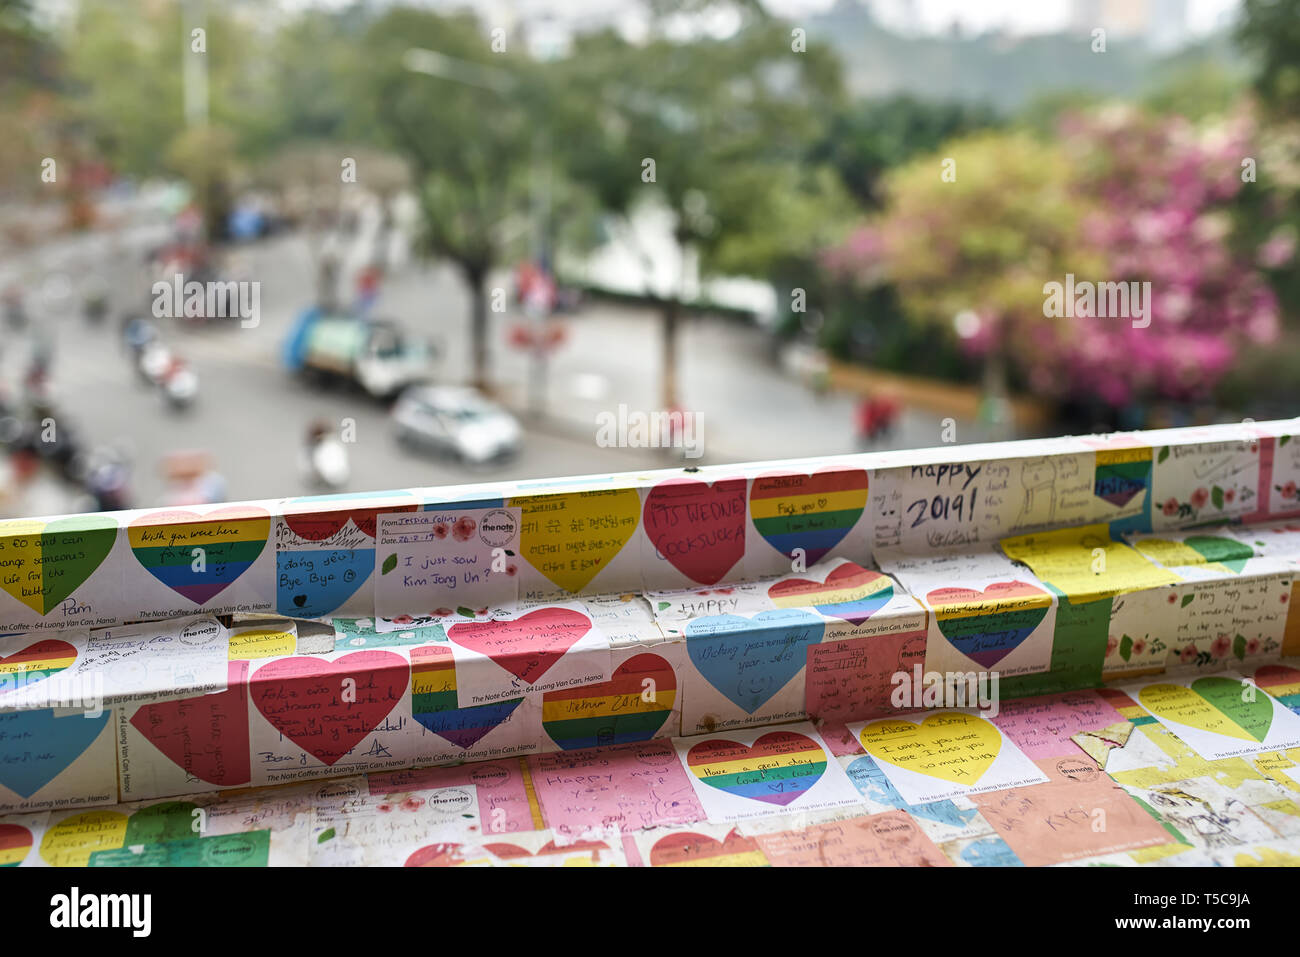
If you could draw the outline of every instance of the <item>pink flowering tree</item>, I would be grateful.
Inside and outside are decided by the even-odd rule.
[[[1243,186],[1241,158],[1252,155],[1254,128],[1248,111],[1220,123],[1196,127],[1179,118],[1150,115],[1124,106],[1065,117],[1057,140],[1045,143],[1021,133],[993,133],[954,142],[889,174],[884,212],[822,258],[832,275],[896,284],[909,316],[960,336],[966,348],[996,366],[1009,361],[1032,392],[1061,399],[1088,397],[1115,407],[1146,398],[1203,399],[1231,366],[1242,343],[1271,341],[1278,329],[1277,300],[1257,267],[1260,251],[1242,246],[1234,232],[1233,206]],[[1077,307],[1074,316],[1046,316],[1047,283],[1065,283],[1067,272],[1078,282],[1150,282],[1149,325],[1139,329],[1130,318],[1102,318]]]

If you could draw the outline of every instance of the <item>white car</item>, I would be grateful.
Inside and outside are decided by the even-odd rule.
[[[406,444],[450,451],[468,463],[479,464],[516,454],[519,447],[521,431],[518,423],[511,414],[472,389],[460,387],[418,385],[409,387],[401,393],[392,410],[399,440]]]

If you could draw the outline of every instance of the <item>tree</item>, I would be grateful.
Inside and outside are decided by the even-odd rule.
[[[41,178],[43,158],[62,152],[55,147],[66,139],[70,118],[64,102],[58,96],[60,56],[52,37],[38,27],[33,18],[33,4],[28,0],[0,0],[0,127],[6,131],[4,149],[0,151],[0,198],[32,195],[50,188]],[[67,174],[70,163],[61,168]]]
[[[395,8],[376,21],[365,34],[362,91],[382,140],[409,162],[424,226],[421,242],[426,252],[450,260],[460,271],[471,291],[472,381],[477,388],[489,389],[488,275],[504,259],[508,221],[527,210],[529,180],[543,160],[532,148],[544,120],[545,99],[535,65],[507,44],[507,52],[493,52],[490,38],[473,15],[440,16],[430,12]],[[418,74],[407,67],[406,52],[421,47],[450,59],[470,82]],[[509,76],[509,95],[475,82],[483,76],[500,77]]]
[[[932,152],[943,142],[982,129],[1000,125],[997,115],[991,108],[956,102],[927,102],[908,95],[899,95],[877,100],[854,101],[833,113],[824,132],[810,149],[809,158],[812,162],[827,162],[833,167],[847,189],[860,204],[869,208],[879,206],[878,184],[884,173],[915,155]]]
[[[1236,35],[1238,43],[1256,59],[1255,88],[1261,99],[1277,114],[1295,119],[1300,118],[1300,0],[1244,0]]]
[[[962,312],[958,326],[970,349],[1014,361],[1033,392],[1063,399],[1096,398],[1113,408],[1148,398],[1203,400],[1230,367],[1240,343],[1268,341],[1276,332],[1277,306],[1250,253],[1234,248],[1229,211],[1242,186],[1239,162],[1250,136],[1248,118],[1196,128],[1181,119],[1153,116],[1131,108],[1115,107],[1066,118],[1059,141],[1044,141],[1021,132],[983,134],[944,145],[940,153],[914,161],[886,176],[886,208],[861,235],[830,255],[833,266],[869,282],[896,282],[910,316],[944,329]],[[1048,282],[1064,283],[1067,272],[1084,282],[1150,282],[1149,325],[1144,328],[1124,318],[1049,317],[1045,307]],[[944,157],[955,158],[955,181],[944,182],[939,173]]]
[[[742,5],[740,28],[725,40],[701,35],[685,40],[668,38],[664,19],[655,21],[656,32],[643,43],[633,46],[610,31],[581,37],[562,66],[565,88],[584,92],[559,118],[566,168],[572,178],[592,191],[604,211],[626,222],[645,203],[658,202],[669,210],[679,261],[696,255],[702,275],[723,271],[762,272],[809,253],[814,232],[795,193],[826,199],[833,187],[823,176],[798,170],[827,113],[841,93],[838,62],[822,47],[796,52],[789,27],[765,16],[752,5]],[[687,292],[679,282],[675,289],[646,290],[662,309],[662,401],[665,408],[677,408],[676,343],[680,316]],[[657,11],[661,17],[681,10],[666,4]],[[688,12],[697,13],[705,4],[692,4]]]
[[[261,39],[239,26],[215,4],[206,7],[203,52],[195,52],[193,36],[178,4],[127,3],[87,0],[80,4],[66,43],[69,83],[75,111],[94,138],[102,156],[120,172],[141,177],[177,172],[188,178],[203,207],[206,227],[212,237],[223,235],[235,161],[253,129],[263,122],[256,95],[256,72],[250,68],[263,52]],[[187,126],[182,78],[187,57],[202,57],[207,78],[208,122]]]
[[[1252,182],[1239,193],[1237,225],[1260,249],[1260,260],[1286,312],[1292,317],[1300,313],[1300,271],[1295,270],[1296,250],[1300,236],[1300,0],[1245,0],[1236,36],[1239,44],[1254,57],[1253,84],[1257,99],[1258,128],[1249,155],[1254,165]]]

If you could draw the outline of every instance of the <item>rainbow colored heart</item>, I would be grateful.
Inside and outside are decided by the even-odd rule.
[[[827,769],[827,757],[821,745],[801,733],[776,731],[762,735],[749,746],[727,739],[710,739],[692,747],[687,753],[687,763],[692,773],[704,783],[734,796],[782,806],[791,804],[813,787]]]
[[[202,605],[233,584],[256,560],[265,546],[270,532],[270,514],[263,509],[251,506],[236,506],[201,514],[180,510],[173,510],[150,513],[131,523],[128,529],[129,543],[137,561],[157,579],[176,593],[198,605]]]
[[[548,692],[543,695],[543,729],[564,750],[651,740],[672,712],[676,695],[677,681],[671,665],[659,655],[644,653],[630,658],[614,670],[611,680],[603,683]]]
[[[865,509],[868,492],[868,478],[866,470],[835,468],[816,472],[812,474],[777,473],[760,476],[754,479],[750,493],[749,510],[754,526],[763,538],[780,553],[793,559],[795,548],[803,548],[808,564],[815,563],[832,550],[856,524]]]
[[[958,587],[935,589],[928,593],[927,601],[934,610],[937,624],[944,637],[959,651],[986,668],[990,668],[1016,649],[1044,619],[1052,604],[1051,596],[1034,585],[1018,581],[992,583],[982,591]]]
[[[894,594],[893,580],[883,573],[863,568],[851,562],[846,562],[831,571],[822,583],[801,579],[788,579],[774,584],[768,588],[768,596],[778,608],[814,606],[821,613],[859,625],[890,601]]]
[[[509,718],[522,701],[522,697],[498,701],[483,705],[459,707],[454,659],[450,646],[443,645],[411,648],[412,696],[413,717],[424,728],[463,749],[468,749]]]
[[[0,655],[0,694],[26,686],[61,672],[75,662],[77,653],[76,648],[67,642],[56,639],[44,639],[6,657]]]
[[[1122,508],[1137,495],[1146,491],[1150,486],[1152,467],[1151,453],[1149,449],[1141,449],[1097,451],[1094,478],[1094,495],[1118,508]]]
[[[25,827],[16,824],[0,823],[0,867],[16,867],[25,859],[33,844],[33,836],[31,831]]]

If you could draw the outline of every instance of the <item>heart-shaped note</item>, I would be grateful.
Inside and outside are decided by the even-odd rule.
[[[29,685],[62,671],[75,662],[77,653],[75,647],[67,642],[56,639],[45,639],[36,642],[8,656],[0,656],[0,694]]]
[[[33,836],[31,831],[25,827],[17,824],[0,823],[0,867],[10,867],[17,866],[25,859],[33,844]]]
[[[1194,680],[1190,687],[1168,683],[1148,685],[1139,693],[1139,703],[1154,715],[1200,730],[1243,740],[1264,742],[1273,721],[1273,704],[1267,695],[1243,695],[1245,687],[1239,680],[1223,677],[1206,677]]]
[[[959,712],[945,712],[928,716],[920,723],[899,719],[887,719],[871,722],[862,729],[859,742],[874,759],[887,762],[899,768],[958,784],[975,785],[996,759],[1002,744],[1001,734],[994,725],[980,717]]]
[[[143,807],[129,815],[127,829],[123,839],[124,846],[159,843],[169,841],[194,839],[195,812],[200,806],[190,801],[165,801]]]
[[[523,557],[552,583],[573,594],[581,591],[608,565],[635,533],[641,499],[635,488],[618,489],[543,495],[511,499],[510,505],[521,507],[520,551]]]
[[[1019,646],[1043,620],[1051,606],[1051,596],[1031,584],[1018,581],[992,583],[982,591],[958,587],[935,589],[928,593],[927,600],[933,608],[940,631],[957,650],[986,668],[991,668]]]
[[[179,510],[152,512],[132,522],[128,529],[129,542],[137,561],[164,585],[197,605],[202,605],[227,588],[249,568],[262,552],[270,532],[270,515],[263,509],[251,506],[236,506],[201,514]]]
[[[279,614],[294,617],[320,617],[335,612],[369,580],[374,569],[376,548],[287,550],[277,551],[277,610]]]
[[[548,692],[543,695],[543,728],[555,743],[565,750],[651,740],[671,713],[676,695],[676,677],[670,664],[658,655],[643,653],[631,657],[616,669],[609,682]]]
[[[4,743],[5,758],[0,761],[0,783],[26,800],[49,783],[85,752],[98,737],[108,721],[110,709],[104,709],[97,717],[79,713],[56,717],[53,709],[0,713],[0,742]]]
[[[48,522],[28,519],[0,522],[0,584],[8,593],[39,614],[44,616],[66,599],[99,567],[112,549],[118,530],[116,520],[104,515],[85,515],[59,519]]]
[[[280,614],[299,617],[319,617],[334,613],[370,579],[375,563],[374,541],[378,516],[382,514],[415,511],[418,506],[413,502],[365,507],[355,507],[357,499],[391,497],[390,492],[370,495],[317,496],[291,500],[285,506],[284,525],[297,537],[308,543],[325,543],[339,534],[351,522],[362,535],[353,533],[342,540],[317,548],[304,547],[301,543],[289,544],[277,538],[277,610]],[[313,510],[323,503],[335,501],[353,506],[336,510]]]
[[[807,563],[815,563],[832,550],[856,524],[866,506],[868,491],[868,475],[864,469],[833,468],[810,474],[776,473],[755,477],[750,495],[749,510],[755,527],[762,537],[779,552],[793,559],[794,548],[803,548]]]
[[[252,700],[264,717],[281,733],[325,764],[332,766],[360,742],[398,705],[408,685],[409,669],[406,658],[388,651],[373,650],[350,653],[332,661],[306,656],[277,659],[265,664],[254,674],[250,684]]]
[[[236,660],[228,664],[228,688],[222,692],[141,706],[129,721],[150,743],[175,764],[200,780],[219,786],[232,786],[250,783],[250,749],[247,683],[248,661]]]
[[[468,749],[505,721],[522,702],[523,698],[506,699],[483,705],[459,707],[453,653],[447,645],[411,648],[412,676],[412,706],[414,719],[428,730],[463,749]]]
[[[650,852],[650,866],[718,866],[722,867],[737,866],[757,867],[767,866],[768,862],[755,841],[751,838],[741,835],[738,829],[733,828],[721,842],[711,837],[692,832],[673,833],[656,842]]]
[[[324,541],[337,534],[350,521],[371,540],[375,537],[378,515],[414,511],[419,507],[414,501],[363,507],[352,506],[334,510],[315,510],[322,504],[335,501],[350,503],[369,498],[392,497],[391,492],[365,494],[344,493],[337,495],[304,497],[291,500],[286,504],[284,519],[286,525],[300,538],[315,542]]]
[[[534,683],[592,628],[592,622],[588,617],[572,609],[546,606],[512,620],[457,623],[447,629],[448,638],[461,646],[488,657],[501,667],[529,684]]]
[[[776,731],[762,735],[750,746],[726,739],[710,739],[694,746],[687,752],[687,763],[692,773],[705,784],[738,797],[784,806],[790,804],[812,788],[827,769],[827,757],[821,745],[804,735],[793,732]]]
[[[1244,568],[1246,561],[1254,557],[1254,550],[1247,544],[1228,538],[1216,536],[1189,536],[1184,539],[1184,544],[1199,553],[1207,563],[1220,563],[1236,574],[1240,574]]]
[[[562,854],[568,855],[584,851],[597,851],[610,849],[606,843],[599,841],[577,841],[560,846],[553,839],[538,848],[535,854],[516,844],[503,842],[484,844],[483,847],[501,859],[506,860]]]
[[[894,594],[893,579],[879,572],[863,568],[851,562],[846,562],[830,572],[822,583],[801,579],[789,579],[775,583],[768,590],[768,597],[779,607],[814,607],[821,613],[859,625],[890,601]]]
[[[711,485],[700,480],[675,478],[660,483],[652,488],[646,497],[643,520],[647,537],[657,552],[675,568],[693,581],[707,585],[720,582],[743,556],[745,547],[745,504],[746,482],[741,478],[719,480]]]
[[[53,824],[43,835],[40,847],[40,856],[51,867],[87,867],[93,853],[123,847],[128,825],[128,816],[122,812],[107,810],[95,810],[73,815]]]
[[[1290,707],[1300,706],[1300,669],[1284,665],[1266,665],[1259,668],[1254,675],[1254,680],[1257,686]]]
[[[1122,508],[1137,495],[1149,488],[1152,463],[1149,449],[1132,452],[1097,451],[1094,475],[1094,495],[1118,508]]]
[[[821,642],[825,629],[825,622],[807,610],[794,608],[765,611],[750,618],[729,614],[693,619],[685,628],[688,653],[695,666],[709,683],[736,705],[752,714],[779,692],[805,666],[808,647]]]
[[[408,867],[438,867],[461,866],[472,862],[465,857],[466,847],[460,844],[443,842],[425,846],[412,853],[406,860],[403,866]]]

